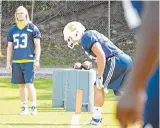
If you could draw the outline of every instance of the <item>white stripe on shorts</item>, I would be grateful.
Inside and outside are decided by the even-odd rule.
[[[107,87],[113,75],[113,74],[115,67],[115,57],[111,57],[110,60],[111,58],[111,63],[109,71],[106,79],[104,85],[104,87]]]

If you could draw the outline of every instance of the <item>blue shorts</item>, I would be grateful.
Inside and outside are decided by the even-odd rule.
[[[117,91],[119,90],[123,82],[123,81],[127,75],[130,71],[132,67],[133,63],[131,57],[124,53],[122,54],[120,54],[115,56],[108,59],[106,64],[103,76],[103,82],[104,86],[108,88],[109,89],[111,89]]]
[[[33,83],[35,76],[34,70],[33,67],[33,62],[29,62],[27,63],[12,63],[12,76],[11,83],[16,84],[20,84]]]
[[[154,128],[159,128],[159,95],[160,97],[159,92],[159,68],[157,68],[155,72],[152,74],[148,84],[147,91],[147,97],[148,97],[145,105],[144,114],[144,125],[143,127],[145,128],[146,125],[146,128],[149,124],[150,125]]]

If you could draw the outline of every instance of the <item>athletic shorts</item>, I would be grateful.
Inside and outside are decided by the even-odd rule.
[[[33,62],[29,62],[27,63],[12,63],[12,76],[11,83],[16,84],[20,84],[33,83],[35,77],[35,73],[33,67]]]
[[[121,86],[123,82],[123,81],[127,75],[130,71],[132,67],[133,63],[131,57],[124,53],[117,55],[107,59],[106,65],[104,70],[103,79],[103,83],[105,88],[111,89],[117,91]]]

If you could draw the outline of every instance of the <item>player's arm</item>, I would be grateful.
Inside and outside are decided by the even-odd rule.
[[[35,61],[39,61],[40,59],[41,51],[40,38],[34,38],[35,50]]]
[[[159,13],[158,15],[159,9],[158,2],[146,2],[146,7],[144,11],[144,15],[142,21],[143,24],[141,25],[140,32],[140,42],[137,48],[137,53],[135,58],[135,62],[132,73],[131,82],[129,83],[134,83],[134,85],[132,87],[134,90],[139,91],[143,90],[147,84],[146,83],[149,76],[158,63],[159,49]]]
[[[118,120],[120,121],[121,126],[125,126],[129,123],[134,123],[142,119],[143,107],[143,97],[143,93],[147,84],[149,75],[151,75],[151,74],[158,63],[159,41],[159,13],[158,15],[159,9],[159,5],[158,1],[156,2],[149,2],[147,1],[146,3],[144,12],[143,17],[142,24],[140,28],[140,43],[138,44],[136,53],[135,58],[135,62],[133,66],[131,75],[127,84],[129,85],[125,88],[124,94],[121,98],[118,104],[117,109],[116,115]],[[156,85],[151,85],[154,86]]]
[[[7,64],[11,64],[12,55],[13,49],[12,42],[8,42],[7,53]]]
[[[36,70],[40,68],[40,62],[39,64],[40,59],[41,49],[40,42],[40,38],[34,38],[35,50],[35,56],[34,69]]]
[[[98,72],[98,77],[104,76],[103,75],[106,62],[105,54],[100,44],[97,42],[98,43],[94,43],[93,47],[92,45],[92,50],[95,55],[96,55],[97,59],[97,65],[98,69],[97,74]]]
[[[6,67],[9,73],[10,71],[11,73],[11,63],[13,50],[13,46],[12,42],[8,42],[7,53],[7,58]]]

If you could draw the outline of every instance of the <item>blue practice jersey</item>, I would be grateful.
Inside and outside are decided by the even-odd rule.
[[[136,1],[130,0],[132,1],[122,1],[122,2],[124,9],[124,14],[129,27],[134,30],[138,28],[141,24],[141,18],[143,11],[144,4],[143,1]]]
[[[41,38],[41,35],[39,30],[34,24],[30,23],[29,24],[25,26],[22,30],[17,27],[17,25],[14,25],[9,31],[7,37],[8,42],[12,42],[13,44],[13,60],[22,60],[24,59],[29,60],[33,60],[35,56],[35,52],[34,54],[35,49],[34,38]]]
[[[131,0],[131,3],[134,9],[135,9],[141,18],[143,10],[144,3],[143,5],[143,1],[135,1]]]
[[[110,41],[107,37],[95,30],[89,30],[85,32],[81,39],[81,43],[82,49],[84,49],[86,54],[92,59],[94,60],[96,59],[96,55],[91,51],[93,50],[91,50],[93,45],[97,42],[99,42],[105,54],[106,58],[116,55],[120,53],[122,53],[122,51]]]

